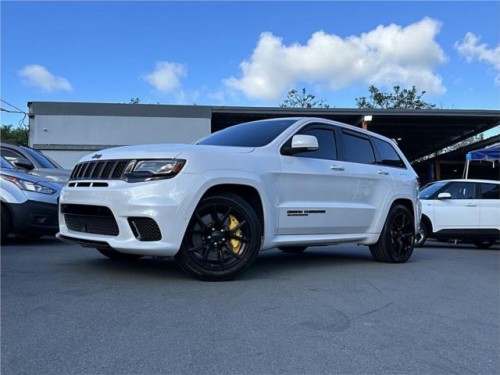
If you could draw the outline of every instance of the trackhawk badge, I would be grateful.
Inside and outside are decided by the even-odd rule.
[[[97,154],[97,153],[95,154],[90,158],[94,159],[98,159],[102,157],[102,154]]]

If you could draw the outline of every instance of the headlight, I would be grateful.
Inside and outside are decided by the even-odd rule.
[[[130,165],[129,170],[124,174],[128,182],[136,182],[170,178],[174,176],[180,172],[185,164],[186,161],[181,159],[153,159],[151,160],[138,160]]]
[[[42,184],[22,179],[16,178],[12,176],[2,174],[1,177],[6,180],[16,185],[22,190],[39,193],[46,194],[52,194],[56,193],[56,190]]]

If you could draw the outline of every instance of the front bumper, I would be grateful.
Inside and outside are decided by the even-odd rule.
[[[128,183],[124,181],[108,181],[108,187],[73,187],[67,186],[63,189],[60,199],[59,222],[59,238],[65,241],[75,242],[87,247],[105,248],[109,247],[125,253],[158,256],[172,256],[176,254],[181,245],[184,233],[192,213],[190,209],[190,203],[194,198],[188,194],[192,191],[193,175],[184,175],[183,178],[178,178],[140,183]],[[160,234],[145,236],[143,229],[138,227],[138,220],[155,223]]]
[[[11,215],[12,221],[12,231],[16,234],[31,236],[54,235],[58,229],[58,206],[54,203],[48,203],[28,200],[22,203],[10,203],[7,205]]]

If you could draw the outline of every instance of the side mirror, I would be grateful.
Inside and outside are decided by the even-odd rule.
[[[440,199],[451,199],[451,194],[447,192],[441,192],[443,193],[439,193],[437,198]]]
[[[298,134],[298,135],[293,136],[292,140],[291,149],[292,153],[298,152],[311,151],[316,151],[319,147],[317,138],[315,136],[309,135]]]
[[[17,167],[28,170],[30,170],[34,169],[34,165],[27,159],[23,157],[18,157],[13,160],[13,164]]]

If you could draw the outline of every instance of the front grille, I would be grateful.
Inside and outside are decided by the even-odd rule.
[[[154,220],[150,218],[138,217],[129,217],[128,220],[129,224],[134,235],[139,241],[158,241],[162,238],[160,229],[157,224]]]
[[[97,179],[105,180],[114,179],[122,179],[127,166],[133,161],[131,160],[104,160],[102,161],[89,161],[80,163],[76,165],[70,177],[70,180]]]
[[[61,212],[64,216],[65,222],[69,230],[80,232],[105,235],[115,236],[119,235],[119,231],[117,223],[110,209],[106,207],[102,206],[79,205],[73,204],[61,204]]]

